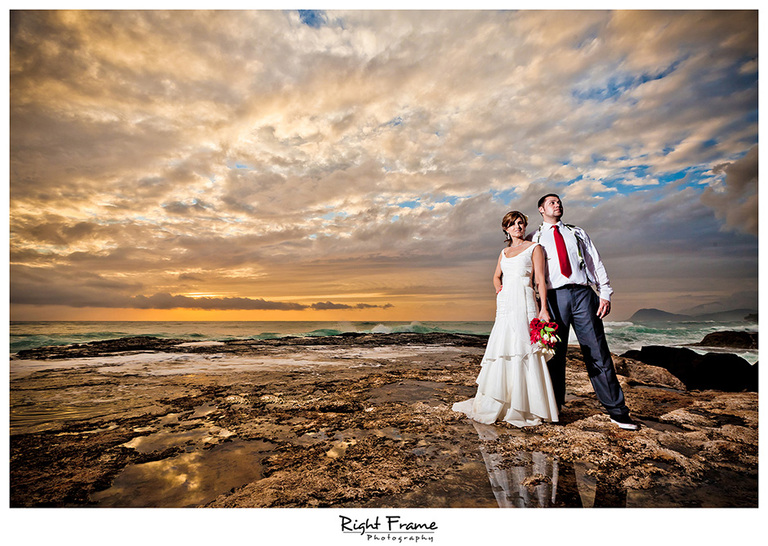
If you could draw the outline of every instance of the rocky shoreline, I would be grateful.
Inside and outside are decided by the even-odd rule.
[[[757,507],[758,443],[758,394],[689,387],[669,369],[626,356],[614,356],[630,409],[643,426],[639,432],[626,432],[612,425],[597,403],[578,349],[568,351],[567,399],[560,423],[521,429],[502,424],[484,427],[450,410],[452,403],[473,396],[485,335],[405,334],[352,334],[320,338],[295,338],[199,343],[142,337],[20,352],[11,363],[10,503],[12,507],[162,507],[496,507],[500,506]]]

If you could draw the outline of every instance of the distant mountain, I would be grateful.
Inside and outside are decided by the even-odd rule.
[[[679,310],[679,314],[690,315],[695,315],[708,314],[726,311],[731,308],[731,307],[719,302],[712,303],[702,304],[692,307]],[[741,304],[735,304],[738,306]]]
[[[691,315],[689,314],[676,314],[657,309],[641,309],[632,315],[629,320],[633,322],[671,322],[694,321],[700,322],[707,321],[738,321],[745,320],[756,321],[757,317],[757,310],[753,309],[735,309],[713,313]]]
[[[743,309],[748,309],[753,311],[757,309],[758,299],[758,294],[756,290],[747,290],[733,293],[719,301],[702,304],[679,310],[678,313],[688,315],[696,316],[724,312],[728,312],[734,309],[740,311]]]
[[[629,320],[633,322],[637,321],[642,322],[673,322],[691,320],[692,317],[688,315],[680,315],[671,313],[657,309],[652,308],[650,309],[641,309],[632,315]]]
[[[745,309],[739,309],[699,315],[695,315],[693,318],[698,321],[706,321],[710,320],[715,321],[732,321],[747,320],[748,316],[756,318],[757,310],[744,308]]]

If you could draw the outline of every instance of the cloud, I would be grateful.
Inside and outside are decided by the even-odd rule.
[[[391,309],[393,304],[339,303],[328,301],[306,304],[247,297],[194,297],[164,293],[156,293],[150,296],[130,295],[144,290],[141,283],[118,281],[97,274],[82,272],[75,268],[63,268],[56,270],[48,268],[34,268],[23,266],[12,266],[10,304],[35,305],[62,305],[77,308],[90,307],[109,308],[162,309],[243,310],[267,310],[290,311],[339,309],[353,310],[374,309]],[[186,275],[188,281],[198,280],[194,276]]]
[[[757,235],[758,231],[758,146],[754,145],[744,157],[731,163],[718,164],[713,167],[714,174],[724,174],[724,181],[711,184],[705,189],[701,197],[702,203],[714,209],[717,217],[725,220],[725,227],[731,230]]]
[[[296,311],[310,309],[320,310],[337,309],[367,309],[378,308],[387,309],[393,307],[391,304],[375,305],[360,303],[354,305],[334,303],[329,301],[316,303],[309,305],[287,302],[268,301],[260,298],[227,297],[223,298],[211,297],[191,297],[159,293],[149,297],[143,296],[133,296],[126,302],[112,302],[108,305],[102,305],[102,307],[128,307],[142,309],[177,309],[181,308],[190,309],[217,310],[267,310]]]
[[[380,305],[374,305],[361,303],[356,305],[340,304],[328,301],[324,302],[313,303],[310,307],[317,310],[344,309],[367,309],[378,308],[387,309],[394,306],[390,304]]]
[[[118,305],[122,307],[129,307],[143,309],[176,309],[181,308],[215,310],[233,309],[246,310],[289,310],[293,311],[305,309],[308,307],[295,303],[267,301],[261,298],[255,299],[238,297],[224,298],[203,297],[195,298],[164,293],[159,293],[149,297],[143,296],[134,296],[130,298],[128,305]]]
[[[311,11],[34,11],[11,13],[10,166],[12,291],[19,301],[76,305],[120,300],[126,305],[268,306],[288,302],[316,311],[326,304],[379,311],[389,304],[418,313],[445,297],[484,302],[501,241],[500,220],[506,211],[519,208],[537,222],[536,199],[551,190],[564,195],[568,219],[589,229],[616,276],[615,285],[639,299],[652,292],[675,292],[680,286],[666,280],[692,275],[701,297],[711,298],[730,262],[741,282],[750,283],[756,267],[757,147],[757,17],[754,11]],[[191,293],[235,295],[207,301],[182,295]],[[110,291],[89,275],[121,287]]]

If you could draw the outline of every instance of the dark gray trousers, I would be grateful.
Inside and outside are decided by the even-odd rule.
[[[605,337],[603,323],[596,315],[600,299],[591,287],[578,285],[570,285],[564,288],[548,290],[547,299],[551,316],[558,325],[557,333],[561,341],[557,345],[555,355],[547,362],[558,406],[564,405],[565,395],[565,382],[566,356],[570,326],[572,325],[580,345],[590,380],[598,399],[611,416],[628,415],[629,411],[625,404],[624,395],[617,378],[610,352]]]

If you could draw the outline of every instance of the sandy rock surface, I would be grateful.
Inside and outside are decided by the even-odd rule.
[[[480,425],[450,410],[452,403],[473,396],[485,339],[481,336],[434,334],[377,334],[204,344],[143,338],[27,352],[11,362],[11,506],[405,507],[590,506],[757,506],[758,409],[756,392],[690,391],[667,370],[618,356],[614,358],[630,409],[643,426],[639,432],[623,431],[612,425],[596,400],[578,350],[569,351],[566,404],[559,423],[519,429],[506,425]]]

